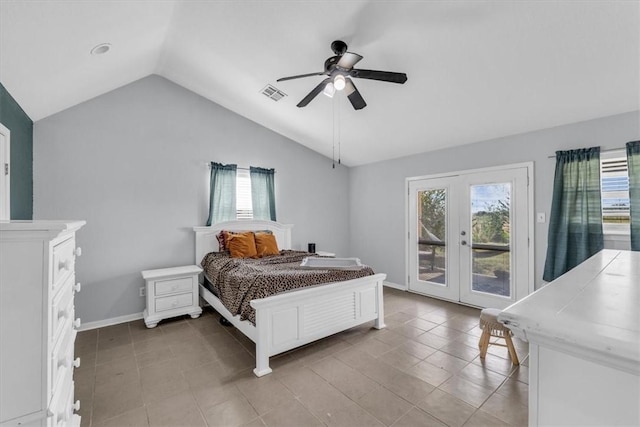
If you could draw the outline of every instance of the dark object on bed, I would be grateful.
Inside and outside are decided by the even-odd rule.
[[[284,250],[278,255],[270,256],[257,259],[247,259],[233,258],[226,254],[215,252],[211,252],[204,257],[201,263],[207,277],[211,283],[214,293],[229,311],[232,315],[240,315],[241,320],[248,320],[255,325],[255,311],[250,305],[251,300],[263,298],[280,293],[306,287],[349,280],[368,276],[374,274],[373,270],[367,266],[357,271],[329,270],[312,270],[301,268],[300,264],[304,258],[310,256],[309,252]]]

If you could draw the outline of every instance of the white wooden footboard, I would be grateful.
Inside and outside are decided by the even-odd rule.
[[[251,305],[256,311],[256,367],[253,372],[259,377],[271,372],[268,361],[269,357],[375,319],[375,327],[379,329],[384,327],[383,290],[384,273],[362,278],[296,290],[266,298],[251,301]]]

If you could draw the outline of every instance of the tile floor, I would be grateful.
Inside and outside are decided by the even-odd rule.
[[[220,326],[215,311],[206,311],[199,319],[181,318],[163,321],[155,329],[148,329],[139,321],[79,333],[75,348],[83,363],[75,372],[76,396],[81,402],[82,425],[94,427],[118,426],[350,426],[523,426],[527,425],[528,379],[527,344],[518,340],[514,342],[523,365],[513,368],[503,347],[491,346],[484,362],[478,356],[478,310],[391,289],[385,289],[386,330],[374,330],[369,323],[271,359],[272,374],[258,379],[252,374],[254,345],[234,328]]]

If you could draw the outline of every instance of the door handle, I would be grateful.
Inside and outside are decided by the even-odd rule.
[[[467,245],[467,242],[464,240],[462,240],[461,243],[463,245]]]

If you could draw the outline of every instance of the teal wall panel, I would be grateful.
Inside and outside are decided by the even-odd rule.
[[[10,171],[11,219],[32,219],[33,211],[33,122],[0,82],[0,123],[10,130],[10,136],[11,166]]]

